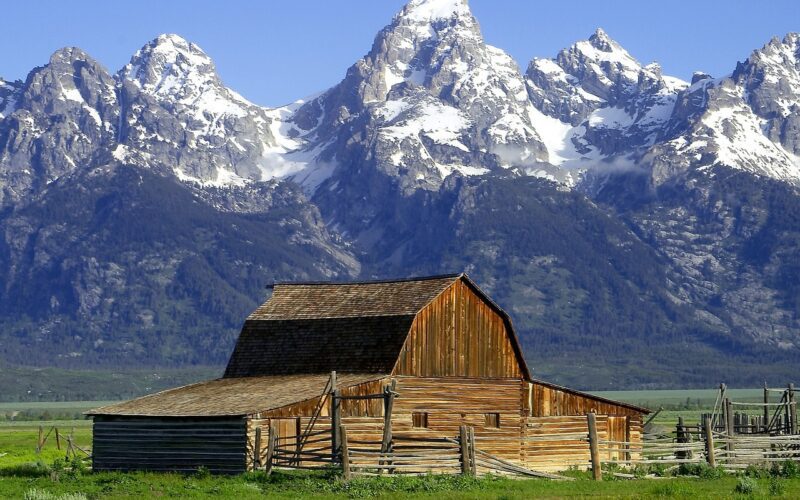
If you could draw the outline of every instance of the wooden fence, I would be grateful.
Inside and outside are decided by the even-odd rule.
[[[774,462],[796,461],[800,462],[800,435],[773,435],[731,434],[716,431],[711,418],[707,418],[702,428],[684,426],[680,422],[674,432],[662,434],[645,434],[641,442],[618,441],[598,438],[594,414],[588,414],[587,419],[588,438],[586,438],[590,452],[590,459],[589,463],[595,479],[602,479],[602,465],[609,464],[630,467],[656,465],[665,465],[671,468],[676,468],[683,464],[707,464],[712,467],[718,466],[728,471],[733,471],[751,466],[768,466]],[[630,476],[629,474],[614,472],[619,476]]]
[[[271,429],[264,468],[268,473],[275,469],[321,469],[341,466],[345,480],[357,475],[371,476],[384,475],[464,474],[474,476],[487,474],[525,476],[553,479],[568,479],[558,475],[533,471],[480,449],[477,445],[473,427],[462,426],[458,436],[452,438],[428,436],[417,433],[394,434],[388,447],[385,441],[348,438],[347,426],[342,425],[336,435],[340,448],[339,453],[333,453],[331,430],[326,430],[294,436],[279,437],[275,428]]]

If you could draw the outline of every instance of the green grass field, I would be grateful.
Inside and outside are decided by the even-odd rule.
[[[96,499],[171,498],[234,498],[238,500],[264,498],[416,498],[459,499],[600,498],[675,498],[686,499],[723,498],[800,498],[800,478],[747,478],[728,476],[711,479],[684,477],[649,480],[606,480],[597,482],[581,477],[574,481],[522,480],[492,478],[475,479],[457,476],[400,477],[384,478],[358,478],[346,483],[335,473],[291,473],[277,472],[270,476],[260,473],[250,473],[237,476],[216,477],[202,474],[186,475],[175,474],[58,472],[31,468],[19,469],[15,474],[0,471],[0,494],[5,498]]]
[[[800,498],[800,476],[770,477],[766,474],[753,478],[729,476],[701,478],[685,476],[659,479],[617,480],[609,476],[601,483],[590,481],[584,472],[570,472],[577,480],[569,482],[488,478],[478,480],[460,477],[439,477],[361,478],[345,483],[335,472],[306,474],[278,472],[268,477],[259,472],[230,477],[210,476],[206,474],[93,473],[63,467],[64,449],[58,451],[52,431],[41,453],[36,452],[39,425],[46,431],[56,425],[64,436],[72,434],[77,445],[88,449],[91,445],[91,420],[65,420],[0,421],[0,498],[67,500],[118,498],[297,498],[432,498],[440,499],[485,498],[719,498]],[[654,408],[670,408],[659,415],[657,423],[665,427],[674,426],[679,415],[694,423],[700,412],[713,406],[716,393],[710,391],[631,391],[598,393],[603,396]],[[0,403],[0,415],[45,412],[70,415],[108,402],[87,402],[25,403]],[[731,391],[732,396],[739,401],[761,400],[761,389]]]
[[[662,406],[666,409],[710,409],[713,405],[718,394],[718,390],[713,388],[705,390],[661,390],[627,391],[591,391],[592,394],[615,400],[626,402],[655,410]],[[728,389],[726,393],[733,400],[743,402],[763,402],[763,389]],[[772,393],[771,397],[775,402],[780,398],[780,394]]]

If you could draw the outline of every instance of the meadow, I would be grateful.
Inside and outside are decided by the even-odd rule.
[[[192,475],[141,473],[90,473],[86,462],[64,461],[64,439],[61,450],[57,449],[52,430],[42,451],[36,452],[40,424],[45,432],[57,425],[62,436],[71,435],[78,446],[88,449],[91,445],[91,421],[82,419],[43,420],[49,415],[74,415],[105,402],[74,402],[38,403],[0,403],[0,416],[7,416],[0,424],[0,497],[51,500],[76,500],[100,498],[326,498],[505,498],[800,498],[800,470],[791,467],[773,472],[751,470],[745,475],[728,475],[712,469],[685,471],[686,475],[654,479],[622,480],[607,474],[602,482],[591,481],[583,470],[567,472],[575,481],[522,480],[493,477],[478,479],[455,476],[360,478],[345,483],[336,471],[305,473],[276,472],[269,476],[262,473],[250,473],[237,476],[213,476],[201,471]],[[699,412],[712,407],[716,395],[713,390],[705,391],[646,391],[604,392],[600,395],[650,407],[666,407],[655,422],[665,427],[674,426],[678,415],[695,420]],[[732,394],[738,401],[761,397],[760,388]],[[14,412],[30,419],[16,420],[7,417]]]

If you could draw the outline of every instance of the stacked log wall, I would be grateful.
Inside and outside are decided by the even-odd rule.
[[[93,426],[93,471],[126,471],[141,470],[165,472],[195,472],[202,466],[214,473],[238,473],[246,470],[246,420],[241,418],[150,418],[95,416]]]

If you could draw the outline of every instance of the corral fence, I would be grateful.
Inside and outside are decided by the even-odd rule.
[[[336,387],[336,377],[333,373],[306,428],[284,436],[271,423],[265,463],[261,463],[261,453],[256,453],[254,468],[270,471],[274,469],[340,469],[346,479],[359,475],[426,474],[432,473],[477,475],[492,474],[568,479],[562,476],[530,469],[520,464],[537,463],[537,468],[563,464],[590,469],[595,480],[602,478],[603,466],[613,465],[611,473],[621,477],[633,477],[638,468],[657,466],[673,469],[689,464],[705,464],[734,471],[753,465],[764,466],[789,460],[800,462],[800,438],[794,388],[790,383],[786,389],[764,389],[764,403],[731,401],[722,383],[712,412],[702,416],[702,423],[687,426],[681,416],[675,429],[667,432],[655,431],[645,423],[642,434],[611,432],[611,417],[590,413],[585,416],[562,417],[551,425],[539,422],[534,433],[521,436],[486,436],[476,438],[474,428],[462,425],[457,435],[449,436],[426,435],[419,432],[392,432],[392,410],[396,394],[394,381],[379,394],[343,397]],[[348,399],[382,399],[385,406],[380,439],[374,439],[375,432],[359,432],[358,424],[350,421],[350,437],[341,417],[341,402]],[[508,449],[518,445],[526,460],[512,461],[487,452]],[[326,422],[315,428],[327,397],[331,400],[330,424]],[[260,427],[256,432],[256,451],[261,449]],[[770,401],[770,394],[781,392],[779,401]],[[735,408],[746,408],[750,413],[737,412]]]
[[[379,394],[352,396],[343,396],[337,388],[336,373],[332,372],[308,424],[305,429],[292,435],[282,435],[274,424],[270,424],[266,457],[263,464],[260,452],[255,453],[253,467],[270,472],[274,469],[318,469],[341,468],[345,479],[358,475],[408,474],[465,474],[475,476],[481,474],[500,474],[557,479],[569,479],[557,475],[531,470],[487,452],[476,445],[474,427],[461,425],[457,436],[432,436],[413,432],[399,433],[392,430],[392,415],[396,390],[395,379]],[[383,426],[380,440],[371,440],[356,431],[352,437],[348,437],[348,427],[342,423],[341,402],[348,399],[353,400],[383,399],[384,408]],[[314,430],[324,405],[329,397],[332,411],[330,427]],[[256,428],[254,450],[261,450],[261,428]]]
[[[325,470],[333,467],[341,469],[345,480],[357,476],[452,474],[462,474],[474,476],[489,474],[534,477],[552,479],[569,479],[562,476],[531,470],[477,448],[474,427],[462,426],[457,437],[440,437],[413,435],[394,435],[388,447],[383,441],[348,438],[347,426],[341,425],[337,434],[340,445],[339,453],[334,453],[329,430],[320,431],[304,441],[300,441],[305,435],[278,437],[276,432],[270,432],[265,468],[267,472],[277,469]],[[313,451],[304,447],[318,445]],[[302,449],[297,444],[301,442],[306,443]]]
[[[712,419],[707,417],[702,427],[684,425],[681,418],[674,431],[663,433],[645,433],[641,442],[619,441],[598,438],[594,414],[588,414],[587,419],[588,436],[584,439],[588,442],[590,453],[590,465],[594,479],[601,479],[604,465],[612,464],[624,468],[634,469],[638,466],[661,465],[673,470],[685,464],[706,464],[712,467],[720,467],[729,472],[734,472],[751,466],[768,467],[775,462],[800,461],[800,435],[785,434],[759,435],[716,431]],[[633,478],[633,474],[616,471],[614,475]]]
[[[75,431],[74,426],[69,433],[65,435],[57,426],[51,426],[46,430],[42,425],[38,425],[38,431],[37,444],[35,449],[36,455],[40,454],[49,440],[52,439],[52,442],[59,451],[65,451],[65,459],[68,460],[91,458],[91,451],[83,448],[76,444],[74,435]]]

